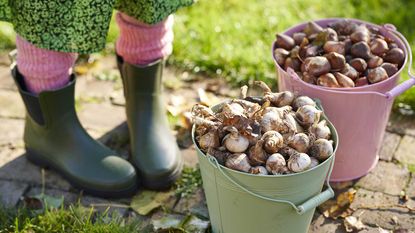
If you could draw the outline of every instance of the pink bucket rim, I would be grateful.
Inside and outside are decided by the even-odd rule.
[[[396,81],[396,80],[406,66],[408,59],[408,52],[405,46],[403,41],[398,37],[392,33],[388,33],[388,37],[392,39],[405,53],[405,59],[403,64],[397,73],[396,73],[387,79],[378,83],[365,86],[349,88],[332,88],[324,87],[307,83],[300,79],[299,78],[299,82],[309,87],[317,89],[322,91],[337,92],[347,92],[351,93],[356,92],[367,91],[374,92],[368,89],[390,82]],[[325,25],[341,20],[350,20],[350,21],[362,24],[381,30],[381,33],[384,32],[384,27],[380,25],[357,19],[351,18],[322,18],[324,19],[311,20],[320,25]],[[305,27],[308,21],[293,26],[285,30],[282,34],[289,35],[300,30]],[[275,66],[287,74],[289,76],[293,76],[277,63],[274,55],[274,51],[276,48],[276,39],[272,45],[272,51],[271,51]]]

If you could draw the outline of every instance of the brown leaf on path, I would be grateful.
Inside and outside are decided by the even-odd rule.
[[[131,204],[130,205],[132,209],[136,212],[141,215],[146,215],[150,213],[150,212],[166,203],[169,198],[175,195],[173,191],[163,192],[159,192],[147,190],[144,190],[132,198]]]
[[[354,216],[349,216],[345,218],[344,223],[344,225],[347,233],[348,232],[359,231],[364,229],[368,227],[363,223],[359,219]]]
[[[344,218],[350,215],[353,211],[349,208],[351,203],[353,202],[356,191],[355,189],[351,189],[347,191],[339,194],[335,200],[331,200],[327,201],[321,205],[319,207],[320,212],[327,218],[331,218],[335,219],[340,218],[338,217]]]

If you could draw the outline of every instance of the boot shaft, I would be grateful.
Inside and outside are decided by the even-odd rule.
[[[23,77],[16,66],[12,70],[12,77],[13,77],[26,108],[27,112],[27,120],[40,127],[48,127],[58,123],[68,116],[76,118],[74,94],[75,80],[75,76],[71,75],[70,81],[66,86],[58,90],[44,91],[37,95],[29,92],[26,87]]]
[[[135,65],[124,62],[120,56],[117,56],[117,64],[120,71],[123,83],[124,89],[124,94],[126,98],[134,98],[135,95],[148,95],[161,94],[162,88],[162,77],[163,73],[164,61],[162,60],[158,60],[145,66]]]

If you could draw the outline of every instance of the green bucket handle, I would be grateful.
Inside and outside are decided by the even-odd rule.
[[[298,206],[292,202],[286,200],[276,199],[264,196],[256,193],[246,188],[240,184],[228,175],[226,173],[215,157],[208,155],[208,160],[211,164],[213,166],[217,168],[223,176],[236,186],[247,193],[255,197],[268,201],[281,203],[285,203],[291,205],[296,211],[300,215],[301,215],[313,209],[335,196],[335,194],[329,182],[332,171],[334,164],[334,159],[335,155],[334,153],[331,162],[330,167],[326,181],[327,189],[324,191],[307,200]],[[320,99],[313,99],[316,103],[318,108],[320,108],[324,112]]]

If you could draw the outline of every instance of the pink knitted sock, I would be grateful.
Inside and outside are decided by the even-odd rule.
[[[72,69],[77,58],[77,53],[68,53],[60,52],[39,48],[17,35],[16,38],[17,56],[16,60],[18,69],[23,76],[27,87],[30,92],[37,94],[46,90],[52,90],[60,88],[64,86],[68,83]]]
[[[168,16],[165,20],[157,24],[153,25],[146,24],[135,19],[123,13],[117,12],[116,21],[120,29],[120,35],[116,44],[116,51],[125,61],[131,64],[144,65],[165,57],[172,53],[172,44],[174,36],[173,33],[173,27],[174,19],[173,15]]]

